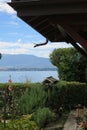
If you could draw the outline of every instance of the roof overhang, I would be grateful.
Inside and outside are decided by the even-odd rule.
[[[49,40],[49,41],[54,42],[65,42],[70,43],[75,45],[73,46],[77,46],[76,43],[79,43],[82,47],[86,54],[87,54],[87,0],[11,0],[13,1],[9,3],[10,6],[14,8],[17,12],[18,17],[19,17],[41,34]],[[80,49],[82,48],[78,47],[76,48],[80,48]]]

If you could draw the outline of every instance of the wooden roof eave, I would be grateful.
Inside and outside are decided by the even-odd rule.
[[[66,42],[65,38],[61,35],[60,36],[61,32],[59,34],[59,28],[58,30],[57,25],[60,25],[71,38],[77,42],[81,43],[80,44],[84,49],[87,53],[87,42],[86,38],[87,30],[87,0],[54,0],[56,1],[50,0],[37,0],[39,1],[25,0],[26,1],[22,0],[18,1],[12,0],[15,1],[8,4],[13,7],[17,12],[18,17],[19,17],[25,21],[31,26],[48,39],[52,41],[54,41],[55,33],[52,33],[54,29],[55,30],[56,30],[57,34],[56,32],[57,39],[56,41],[64,41]],[[43,17],[45,16],[47,20],[46,21],[49,25],[50,26],[43,27],[45,19],[38,24],[36,24],[36,22],[34,18],[37,18],[37,21],[41,16]],[[63,38],[61,39],[63,40],[58,40],[59,37],[61,37]],[[49,31],[46,31],[47,28],[49,28]],[[30,18],[31,22],[29,22],[29,20]],[[51,32],[52,34],[50,34]],[[85,32],[85,36],[84,34]],[[52,37],[50,36],[52,35]],[[56,28],[55,27],[56,25]]]
[[[41,2],[32,2],[26,1],[28,2],[16,2],[8,3],[10,6],[14,8],[17,12],[18,16],[36,16],[45,15],[49,15],[58,14],[56,15],[61,14],[69,14],[76,13],[74,14],[79,13],[87,13],[87,2],[84,2],[84,1],[80,3],[81,2],[74,4],[76,3],[69,3],[67,2],[66,4],[62,3],[58,3],[58,4],[54,2],[55,3],[50,3],[44,2],[44,4]]]

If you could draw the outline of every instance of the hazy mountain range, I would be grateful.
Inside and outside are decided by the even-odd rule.
[[[56,67],[51,64],[53,63],[51,63],[49,58],[45,58],[39,57],[33,55],[19,54],[15,55],[7,54],[3,54],[1,59],[0,60],[0,70],[15,69],[13,70],[18,69],[33,69],[31,68],[36,69],[44,69],[42,68],[49,69],[53,69]]]

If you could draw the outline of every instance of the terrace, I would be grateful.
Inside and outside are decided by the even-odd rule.
[[[41,34],[48,40],[52,42],[61,42],[61,47],[63,44],[63,42],[70,43],[87,58],[87,0],[13,0],[9,3],[8,3],[10,6],[14,8],[17,12],[18,17],[19,17],[29,25]],[[46,43],[47,45],[47,42]],[[78,43],[80,44],[77,44]]]

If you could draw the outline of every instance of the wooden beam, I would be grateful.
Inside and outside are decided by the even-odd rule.
[[[59,25],[58,24],[58,29],[59,29],[62,35],[66,40],[67,38],[67,42],[71,43],[83,56],[87,59],[87,52],[84,51],[86,50],[82,50],[84,49],[80,47],[72,38],[68,35],[67,34],[63,28]]]
[[[50,3],[50,2],[48,3],[47,1],[43,2],[34,2],[33,0],[33,3],[28,1],[24,2],[15,2],[9,3],[11,7],[12,6],[17,12],[19,17],[20,16],[36,16],[45,15],[60,14],[70,14],[75,13],[73,14],[78,13],[87,13],[87,1],[83,2],[85,1],[78,2],[77,3],[75,2],[66,2],[62,1],[64,2],[59,2],[55,3],[55,2]]]
[[[80,25],[87,25],[87,13],[85,14],[81,13],[83,14],[67,14],[63,15],[65,14],[61,15],[52,15],[48,17],[49,19],[49,21],[51,21],[55,24],[61,23],[64,24],[75,25],[79,26]]]
[[[59,3],[57,4],[61,3],[65,3],[63,4],[68,3],[76,3],[87,2],[87,0],[11,0],[11,3],[16,3],[16,4],[20,2],[29,2],[30,4],[33,3],[31,4],[41,3],[45,4],[45,3],[47,4],[52,3],[50,4],[57,3],[55,4]]]
[[[82,38],[74,29],[67,25],[61,24],[59,24],[65,31],[71,38],[77,42],[87,51],[87,41]]]
[[[74,42],[71,41],[70,43],[83,55],[87,60],[87,53],[80,47]]]

